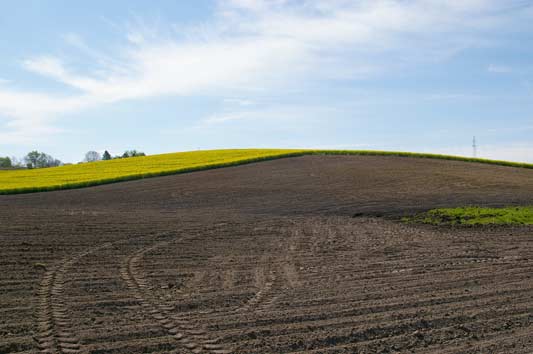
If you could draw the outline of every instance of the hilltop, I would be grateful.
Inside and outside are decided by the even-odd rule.
[[[4,171],[0,171],[0,194],[12,194],[78,188],[137,179],[232,166],[254,162],[290,157],[309,155],[356,155],[391,156],[441,159],[481,163],[524,168],[533,168],[533,164],[472,158],[456,156],[418,153],[387,151],[357,150],[315,150],[293,149],[234,149],[230,150],[210,150],[172,153],[95,162],[38,169],[24,169]]]

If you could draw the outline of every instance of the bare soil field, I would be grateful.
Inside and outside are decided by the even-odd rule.
[[[443,160],[369,156],[303,156],[214,170],[140,180],[83,189],[0,197],[0,353],[431,353],[533,353],[533,227],[441,227],[400,223],[400,216],[433,208],[469,205],[496,206],[533,204],[533,170]]]

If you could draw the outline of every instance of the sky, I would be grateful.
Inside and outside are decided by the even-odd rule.
[[[31,150],[43,151],[66,162],[80,162],[88,150],[120,154],[127,149],[137,149],[149,154],[204,149],[231,148],[299,148],[396,150],[473,156],[472,139],[476,135],[478,157],[533,162],[533,0],[203,0],[187,1],[95,0],[89,1],[47,0],[4,0],[0,2],[0,155],[21,157]]]

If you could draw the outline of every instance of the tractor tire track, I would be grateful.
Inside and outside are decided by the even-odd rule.
[[[142,270],[142,258],[149,252],[168,245],[171,241],[167,240],[165,241],[157,242],[151,246],[142,248],[138,251],[126,258],[120,270],[120,275],[128,287],[132,292],[135,298],[140,304],[144,312],[148,314],[159,326],[165,330],[168,335],[176,340],[181,347],[192,353],[199,353],[228,354],[232,351],[219,343],[218,339],[210,339],[206,330],[198,327],[192,323],[185,317],[178,316],[173,312],[174,306],[167,304],[153,296],[151,287]]]
[[[254,272],[254,277],[258,290],[253,297],[252,297],[241,306],[234,310],[235,313],[243,313],[247,312],[252,311],[261,305],[268,305],[272,303],[272,297],[274,296],[273,289],[274,284],[277,282],[278,278],[275,271],[271,269],[269,271],[267,267],[262,266],[256,268]]]
[[[37,333],[34,337],[38,348],[41,353],[65,353],[70,354],[83,353],[79,339],[72,330],[64,292],[67,281],[66,276],[76,262],[82,258],[98,250],[111,245],[111,242],[95,247],[71,257],[64,258],[61,262],[45,272],[38,291],[37,310],[36,317],[37,329]]]

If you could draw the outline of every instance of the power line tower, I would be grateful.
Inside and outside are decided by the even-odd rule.
[[[473,157],[476,158],[477,156],[477,147],[476,138],[474,135],[472,142],[473,153]]]

